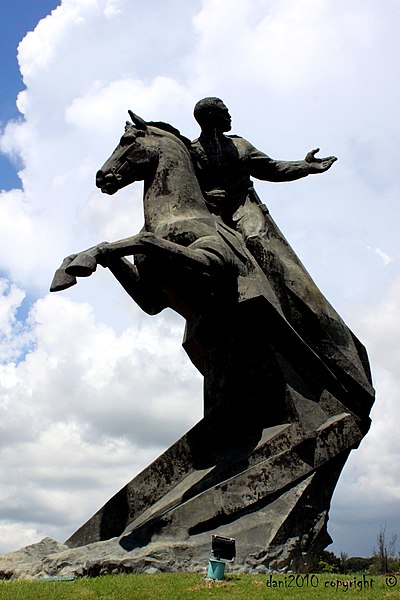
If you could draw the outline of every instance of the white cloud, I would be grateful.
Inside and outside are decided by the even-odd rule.
[[[26,355],[18,362],[5,361],[0,370],[0,394],[2,410],[1,462],[0,475],[2,497],[0,518],[6,523],[5,531],[14,532],[14,521],[41,524],[28,528],[33,536],[47,524],[53,529],[59,528],[58,539],[82,522],[135,474],[145,466],[200,418],[202,410],[200,380],[180,346],[183,326],[161,316],[150,325],[140,320],[118,336],[111,327],[96,321],[91,306],[59,296],[48,295],[34,303],[29,316],[30,345]],[[14,287],[5,298],[12,309],[8,308],[9,323],[5,323],[4,330],[10,334],[14,321],[15,306],[23,297]],[[3,537],[1,550],[5,550],[15,541]]]
[[[238,0],[233,10],[227,11],[223,0],[206,0],[201,11],[195,18],[195,25],[201,36],[197,58],[197,77],[213,86],[233,84],[241,81],[243,86],[258,86],[275,94],[292,94],[300,89],[314,95],[318,84],[335,85],[335,81],[339,76],[347,82],[353,77],[366,55],[373,50],[382,31],[382,13],[370,2],[339,3],[329,0],[323,3],[312,0],[256,1]],[[225,66],[224,70],[219,69],[222,62]]]
[[[191,137],[198,135],[191,111],[196,100],[205,95],[221,95],[232,111],[234,130],[277,159],[301,159],[310,148],[321,145],[321,155],[335,153],[340,159],[329,173],[288,185],[256,184],[259,193],[316,280],[369,349],[379,393],[370,434],[346,466],[333,509],[339,539],[345,540],[346,527],[356,539],[362,500],[372,523],[384,522],[398,500],[398,476],[388,466],[398,459],[399,449],[394,426],[400,414],[396,399],[399,340],[397,287],[392,284],[400,276],[398,262],[398,205],[397,149],[400,137],[398,122],[399,86],[395,77],[400,57],[397,28],[400,8],[393,0],[382,6],[370,0],[349,3],[342,0],[238,0],[227,7],[224,1],[64,0],[19,46],[19,62],[27,89],[19,95],[18,106],[24,118],[7,126],[0,138],[1,149],[24,163],[20,173],[25,188],[0,193],[0,273],[5,276],[0,303],[1,355],[0,384],[4,431],[1,479],[5,490],[6,510],[2,511],[3,552],[49,534],[62,541],[135,473],[201,415],[200,379],[180,348],[183,321],[169,312],[152,319],[138,310],[104,269],[60,296],[46,295],[54,271],[64,256],[104,239],[113,240],[137,232],[143,224],[140,184],[107,198],[94,188],[94,174],[118,142],[129,107],[146,119],[169,121]],[[26,321],[21,315],[30,303],[32,312]]]
[[[6,363],[18,359],[25,348],[29,345],[30,337],[29,327],[27,327],[17,319],[17,311],[25,297],[25,293],[12,283],[11,286],[7,280],[0,278],[0,361]]]
[[[18,289],[15,285],[9,286],[6,280],[0,278],[0,290],[1,294],[0,301],[0,331],[1,335],[8,336],[11,332],[16,320],[16,310],[22,301],[25,295],[23,291]]]

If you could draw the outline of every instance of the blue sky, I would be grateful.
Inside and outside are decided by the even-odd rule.
[[[227,11],[224,0],[64,0],[49,18],[38,21],[58,3],[10,1],[1,3],[1,64],[0,147],[8,158],[1,161],[0,206],[0,402],[2,410],[0,448],[0,552],[15,549],[49,535],[62,542],[116,491],[199,419],[202,412],[202,383],[180,346],[184,323],[169,311],[151,319],[122,295],[116,283],[104,269],[63,294],[49,295],[48,290],[54,271],[64,256],[100,241],[120,239],[142,229],[142,186],[130,186],[109,199],[94,187],[94,174],[115,146],[121,134],[129,108],[146,119],[169,121],[192,139],[199,133],[191,111],[197,99],[210,95],[223,97],[233,116],[233,130],[276,159],[298,160],[314,147],[340,158],[327,174],[284,185],[256,182],[256,189],[320,288],[369,350],[377,395],[371,431],[348,461],[334,496],[329,525],[334,551],[370,555],[380,526],[386,524],[388,533],[400,533],[399,419],[400,305],[399,195],[398,168],[400,87],[394,74],[400,70],[399,11],[398,1],[353,0],[236,0]],[[4,167],[9,159],[17,162],[20,178]],[[16,68],[16,47],[21,39],[19,58],[24,86]]]
[[[0,103],[0,124],[5,124],[8,120],[20,118],[20,114],[16,107],[16,96],[24,87],[18,65],[17,56],[17,48],[19,43],[28,31],[33,30],[39,20],[47,15],[59,4],[59,0],[13,0],[2,0],[0,7],[0,66],[1,80]],[[0,154],[0,189],[9,189],[20,186],[20,181],[16,173],[16,168],[5,155]]]

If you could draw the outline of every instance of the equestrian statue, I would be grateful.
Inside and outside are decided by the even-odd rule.
[[[251,177],[274,182],[292,181],[330,169],[336,157],[317,158],[318,149],[310,151],[302,161],[275,161],[239,136],[229,135],[232,117],[220,98],[205,98],[196,104],[194,115],[202,130],[198,139],[192,142],[166,122],[146,122],[131,111],[118,146],[96,175],[96,185],[108,195],[136,181],[144,180],[144,226],[139,233],[115,242],[103,242],[65,258],[54,277],[50,291],[62,291],[95,272],[98,265],[108,269],[137,304],[151,316],[169,306],[186,319],[183,347],[204,378],[204,416],[195,426],[125,486],[67,540],[67,546],[78,547],[115,538],[139,570],[142,558],[150,555],[167,568],[186,569],[207,555],[211,533],[236,538],[238,564],[245,569],[261,567],[294,571],[310,569],[331,540],[326,528],[332,494],[350,451],[357,447],[369,428],[374,395],[366,350],[324,297],[255,192]]]

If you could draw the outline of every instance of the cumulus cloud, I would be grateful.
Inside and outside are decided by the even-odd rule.
[[[3,552],[50,534],[62,541],[135,473],[184,432],[201,414],[201,380],[180,347],[183,321],[169,312],[152,319],[138,310],[105,269],[59,296],[46,294],[54,271],[64,256],[102,240],[123,238],[142,228],[141,186],[137,184],[107,198],[94,187],[94,174],[116,146],[130,108],[147,119],[169,121],[193,139],[199,131],[191,115],[194,102],[207,94],[221,96],[231,109],[235,131],[275,158],[299,160],[313,147],[321,146],[321,154],[338,154],[339,160],[328,174],[285,185],[257,184],[259,193],[319,285],[369,349],[378,393],[372,429],[359,450],[353,454],[336,493],[331,522],[343,551],[349,522],[355,532],[363,517],[357,509],[362,498],[371,523],[384,522],[398,499],[398,479],[385,464],[394,464],[399,452],[394,426],[400,412],[397,406],[398,288],[394,283],[399,278],[397,149],[400,135],[398,125],[399,87],[393,75],[399,63],[397,22],[400,8],[394,1],[382,7],[374,1],[238,0],[227,7],[223,0],[168,1],[96,0],[66,0],[23,39],[19,47],[19,64],[26,88],[17,98],[21,119],[7,124],[0,137],[0,148],[19,163],[23,189],[0,193],[0,382],[3,417],[1,477],[4,509],[0,512]],[[363,553],[367,543],[365,538],[354,552]]]
[[[151,324],[141,320],[118,335],[109,325],[97,322],[89,304],[58,296],[46,295],[33,305],[25,324],[29,332],[24,357],[17,362],[6,356],[0,368],[0,392],[2,415],[0,455],[2,467],[0,471],[2,498],[0,519],[5,532],[15,531],[15,522],[28,522],[30,532],[44,531],[46,524],[53,529],[63,523],[57,538],[84,520],[134,475],[185,432],[202,414],[200,378],[180,347],[182,324],[161,316]],[[4,294],[0,305],[2,330],[9,341],[13,336],[21,347],[24,340],[16,328],[15,311],[24,293],[2,280]],[[11,542],[3,535],[1,551]]]
[[[276,92],[288,94],[299,88],[308,89],[329,72],[330,77],[340,75],[346,77],[354,72],[359,54],[373,45],[381,17],[371,4],[363,5],[364,10],[360,11],[361,3],[343,4],[339,11],[332,0],[319,4],[312,0],[269,2],[258,1],[250,3],[245,0],[238,0],[234,11],[227,11],[223,1],[207,0],[195,20],[196,28],[203,34],[198,58],[199,72],[203,73],[204,61],[211,65],[211,56],[226,60],[224,53],[229,48],[232,68],[237,65],[240,78],[245,84],[253,85],[258,82]],[[223,72],[222,76],[227,79],[236,79],[236,74],[229,70]],[[211,74],[216,79],[220,74],[216,66]],[[352,50],[349,56],[348,48],[351,44]],[[222,21],[226,26],[221,28]]]
[[[25,297],[25,293],[14,284],[10,284],[6,279],[0,279],[0,360],[5,363],[18,359],[29,344],[30,338],[29,327],[27,327],[17,319],[17,311]]]

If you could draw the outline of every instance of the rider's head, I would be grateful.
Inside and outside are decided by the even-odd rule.
[[[196,103],[194,110],[194,116],[203,131],[214,130],[225,132],[230,131],[231,127],[231,117],[227,108],[221,99],[214,97],[207,97]]]

